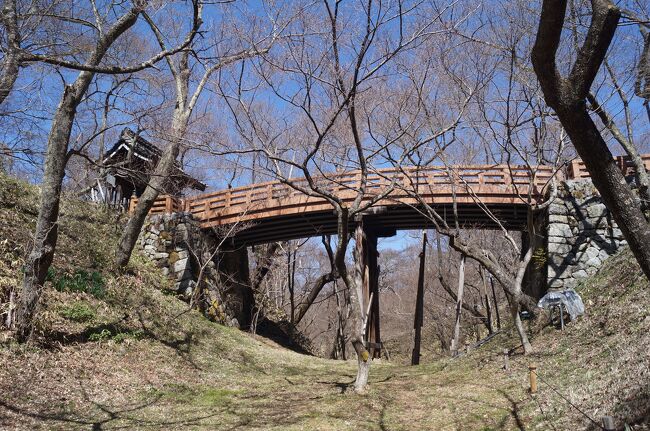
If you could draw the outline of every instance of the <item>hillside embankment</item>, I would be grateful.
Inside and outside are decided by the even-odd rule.
[[[207,321],[172,293],[173,284],[142,256],[135,255],[127,272],[119,273],[112,269],[111,254],[124,220],[111,212],[69,199],[63,200],[59,246],[46,286],[33,343],[18,346],[6,332],[0,334],[0,429],[146,429],[409,430],[562,430],[599,429],[592,421],[606,414],[614,416],[621,430],[625,421],[634,430],[650,430],[650,287],[628,250],[610,258],[601,270],[578,287],[587,307],[587,314],[560,331],[541,318],[530,327],[536,354],[524,358],[513,333],[506,330],[478,349],[458,359],[445,359],[413,368],[380,361],[372,365],[369,390],[364,394],[356,394],[350,389],[356,373],[355,362],[332,361],[291,352],[270,341]],[[0,175],[0,311],[5,312],[11,288],[19,285],[22,260],[37,214],[38,188]],[[539,390],[535,395],[528,394],[528,366],[533,362],[538,366]],[[503,371],[503,349],[509,350],[509,371]]]

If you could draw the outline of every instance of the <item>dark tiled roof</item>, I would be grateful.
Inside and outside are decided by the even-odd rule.
[[[110,165],[110,159],[116,156],[122,150],[126,152],[130,151],[133,146],[134,142],[133,155],[152,163],[153,167],[162,155],[162,150],[144,138],[127,127],[122,130],[119,140],[108,150],[102,163],[106,165]],[[186,181],[188,186],[201,191],[205,190],[206,185],[197,180],[186,173],[177,165],[177,171],[173,174],[182,178]]]
[[[130,149],[135,139],[135,148],[133,148],[134,153],[146,159],[155,161],[161,157],[162,152],[159,148],[128,128],[124,128],[121,133],[118,141],[113,146],[113,147],[106,152],[107,155],[103,162],[105,163],[116,154],[121,148]]]

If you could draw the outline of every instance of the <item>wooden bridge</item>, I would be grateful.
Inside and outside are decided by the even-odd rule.
[[[368,202],[392,187],[392,191],[374,205],[373,218],[378,225],[394,230],[423,228],[432,224],[417,210],[418,202],[408,190],[417,190],[423,200],[434,207],[451,222],[454,200],[457,204],[459,220],[464,225],[495,229],[496,223],[478,203],[490,210],[499,221],[509,228],[518,229],[524,225],[526,218],[526,199],[530,195],[532,199],[540,199],[553,175],[553,169],[547,166],[530,167],[507,165],[471,165],[446,168],[439,166],[397,169],[383,169],[369,174],[364,201]],[[273,181],[204,194],[184,199],[162,196],[156,201],[150,212],[151,215],[177,212],[189,212],[205,228],[230,226],[234,223],[244,223],[234,236],[236,243],[253,244],[336,233],[336,219],[331,204],[322,197],[305,195],[294,186],[310,189],[304,177],[288,180],[294,187],[284,182]],[[357,196],[361,181],[361,172],[353,171],[315,178],[314,182],[346,203],[351,203]],[[581,179],[589,176],[581,160],[574,160],[562,171],[556,173],[558,179]],[[617,156],[617,162],[626,174],[633,173],[628,159]],[[650,168],[650,154],[643,156],[646,168]],[[137,205],[137,198],[131,198],[130,211]],[[534,177],[531,182],[531,171]]]
[[[574,160],[564,171],[556,172],[546,166],[531,168],[523,166],[485,165],[396,169],[384,169],[368,175],[363,201],[374,204],[361,217],[350,221],[350,229],[355,228],[355,246],[361,259],[362,291],[361,305],[364,312],[365,341],[371,357],[381,357],[379,270],[377,246],[377,237],[390,236],[398,229],[426,228],[432,224],[417,210],[421,203],[408,192],[416,190],[422,200],[433,207],[451,222],[454,202],[461,223],[467,227],[495,228],[497,220],[510,229],[522,229],[527,219],[527,200],[541,199],[554,175],[561,179],[579,179],[589,177],[580,160]],[[226,280],[234,286],[248,286],[249,276],[240,273],[248,268],[247,245],[336,233],[337,221],[332,205],[324,198],[305,194],[295,188],[310,189],[305,179],[297,178],[286,182],[276,181],[225,190],[184,199],[161,196],[155,203],[149,214],[190,212],[203,228],[231,227],[236,223],[241,223],[231,236],[233,243],[229,250],[224,250],[218,262],[220,270],[228,274]],[[350,205],[357,197],[362,181],[359,171],[334,174],[313,179],[320,189]],[[231,289],[230,292],[244,292],[238,319],[245,327],[252,314],[253,292],[249,289]],[[416,332],[421,322],[423,301],[424,249],[420,261],[417,302],[420,318],[415,319]],[[633,172],[627,159],[620,157],[616,161],[627,176]],[[650,154],[644,157],[646,168],[650,168]],[[414,348],[413,361],[417,363],[419,355]],[[138,201],[133,198],[130,203],[131,211]],[[534,278],[545,283],[546,276]]]

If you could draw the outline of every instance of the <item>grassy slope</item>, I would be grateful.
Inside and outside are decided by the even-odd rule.
[[[118,233],[113,215],[79,203],[63,205],[62,232],[56,266],[58,273],[72,273],[81,268],[102,273],[105,295],[100,299],[83,292],[59,292],[48,286],[38,328],[39,342],[27,347],[8,343],[0,344],[0,428],[39,429],[379,429],[493,430],[502,429],[586,429],[591,424],[550,389],[549,383],[584,411],[596,417],[608,412],[630,422],[648,420],[648,352],[650,327],[648,286],[628,252],[617,257],[582,289],[589,314],[562,333],[550,328],[542,328],[533,340],[540,353],[531,359],[517,355],[512,336],[503,333],[476,352],[457,360],[445,360],[417,367],[373,364],[368,394],[356,395],[348,389],[355,376],[355,364],[296,355],[265,340],[208,322],[165,291],[170,283],[137,255],[131,274],[117,275],[109,270],[110,252]],[[36,189],[0,176],[0,288],[5,289],[19,279],[20,257],[34,220]],[[533,398],[526,393],[528,361],[539,363],[540,393]],[[501,371],[503,347],[512,349],[511,373]]]

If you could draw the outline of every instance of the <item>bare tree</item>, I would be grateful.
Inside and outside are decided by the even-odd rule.
[[[110,47],[134,25],[147,6],[146,2],[137,2],[124,12],[110,25],[106,17],[95,15],[98,29],[94,45],[74,82],[65,85],[63,95],[52,121],[48,143],[42,185],[41,201],[32,246],[25,263],[25,272],[19,306],[17,311],[16,322],[17,338],[23,341],[28,339],[31,334],[33,317],[39,300],[46,275],[52,261],[57,243],[59,207],[63,180],[70,155],[68,150],[70,137],[77,109],[84,99],[87,90],[95,76],[97,70],[102,70],[102,62]],[[118,12],[120,8],[115,5],[116,9],[110,8],[113,12]],[[118,72],[120,68],[109,68],[114,72]]]
[[[102,59],[96,64],[78,61],[76,56],[85,52],[86,48],[75,43],[80,31],[88,30],[102,36],[108,26],[106,11],[113,11],[117,4],[112,2],[103,3],[92,2],[92,15],[69,12],[75,7],[63,1],[59,0],[40,5],[30,2],[23,4],[18,0],[10,0],[4,3],[0,13],[0,23],[6,40],[0,46],[0,50],[4,55],[0,76],[0,105],[4,101],[11,91],[18,77],[21,68],[33,63],[41,63],[72,70],[106,74],[119,74],[134,73],[152,67],[164,58],[184,50],[189,46],[201,24],[199,2],[193,2],[193,18],[192,29],[185,40],[171,48],[159,51],[147,59],[131,65],[105,63],[106,54],[102,55]],[[55,33],[58,39],[65,35],[67,43],[52,43],[52,38]],[[76,25],[78,31],[66,32],[68,25]],[[135,3],[142,8],[149,2],[143,0]]]
[[[586,101],[591,87],[605,58],[616,31],[621,14],[621,10],[608,0],[591,0],[591,22],[585,38],[576,55],[576,59],[567,76],[563,76],[556,63],[556,54],[560,45],[567,7],[567,0],[544,0],[535,43],[532,52],[532,62],[547,104],[553,108],[589,172],[593,182],[623,233],[646,276],[650,279],[650,227],[645,218],[638,198],[626,181],[622,172],[615,162],[603,137],[589,114]]]
[[[175,103],[172,115],[167,144],[153,173],[129,220],[116,249],[116,264],[120,267],[125,267],[128,263],[147,214],[160,193],[165,191],[170,178],[176,168],[176,161],[184,143],[188,143],[187,134],[191,116],[204,90],[214,74],[229,65],[260,55],[269,51],[282,31],[281,24],[273,22],[269,31],[257,40],[241,43],[244,47],[235,46],[224,54],[217,52],[215,56],[207,58],[198,58],[192,62],[195,52],[205,50],[196,46],[193,50],[186,50],[175,56],[167,56],[166,59],[169,70],[173,78],[175,93]],[[155,35],[161,49],[167,51],[166,43],[160,30],[154,21],[145,13],[145,18]],[[193,69],[203,64],[205,68],[197,81],[193,90],[189,89],[194,80]],[[256,34],[253,27],[248,30]],[[216,40],[215,47],[220,46]]]
[[[299,115],[293,118],[279,115],[276,108],[256,99],[257,91],[245,91],[241,80],[230,87],[221,87],[242,142],[239,153],[256,156],[258,169],[266,177],[277,179],[299,193],[329,203],[334,209],[337,231],[332,252],[334,265],[319,278],[312,293],[315,299],[322,284],[330,279],[342,279],[344,286],[342,303],[351,305],[346,323],[347,337],[356,353],[359,367],[354,389],[361,391],[366,388],[370,364],[364,333],[367,305],[362,293],[363,266],[361,245],[364,241],[363,219],[365,211],[391,193],[399,175],[387,179],[381,192],[376,193],[370,189],[375,164],[384,163],[386,150],[402,162],[419,147],[452,128],[460,121],[454,115],[445,131],[430,133],[418,128],[416,119],[422,108],[419,103],[412,105],[415,85],[405,84],[393,89],[383,74],[414,61],[421,52],[416,50],[425,39],[448,31],[437,27],[435,23],[447,20],[453,9],[451,4],[435,5],[429,10],[421,3],[397,4],[367,1],[357,10],[340,1],[326,1],[323,6],[329,33],[323,34],[321,24],[323,17],[311,9],[298,21],[291,34],[301,33],[303,38],[289,38],[277,55],[264,55],[254,64],[256,73],[276,99],[278,104]],[[352,239],[355,243],[354,268],[349,268],[344,256]],[[343,24],[351,17],[363,21],[363,28],[353,29]],[[415,19],[428,13],[433,17],[426,20]],[[354,169],[358,172],[346,176],[342,172]],[[294,180],[295,171],[305,179]],[[398,60],[403,54],[405,64],[400,64]],[[354,233],[349,231],[351,224],[356,226]],[[409,119],[400,118],[395,112],[403,114]],[[427,79],[426,73],[415,79]]]
[[[473,191],[474,185],[466,179],[462,167],[456,167],[448,161],[441,142],[431,142],[429,150],[430,154],[438,155],[444,165],[438,170],[446,173],[453,200],[450,221],[422,196],[436,192],[435,180],[422,180],[426,175],[422,170],[429,169],[434,159],[430,157],[414,159],[415,168],[407,168],[398,163],[393,164],[403,172],[407,180],[402,190],[415,198],[420,206],[415,208],[431,221],[439,233],[447,237],[451,248],[477,262],[496,278],[503,287],[510,300],[512,317],[526,353],[530,353],[532,348],[520,319],[519,312],[522,307],[534,313],[536,309],[536,300],[523,292],[523,280],[541,236],[540,225],[537,220],[556,196],[555,175],[562,165],[563,141],[562,134],[558,137],[538,103],[534,90],[529,88],[523,68],[516,67],[514,45],[503,58],[505,76],[487,77],[494,80],[501,79],[506,81],[503,96],[491,101],[485,93],[477,97],[477,111],[489,133],[485,139],[483,134],[478,134],[479,140],[486,139],[485,145],[491,154],[501,153],[500,160],[507,162],[496,169],[503,169],[504,178],[512,176],[514,171],[521,173],[521,167],[516,167],[515,159],[522,163],[527,179],[526,184],[511,183],[511,190],[527,210],[525,230],[530,240],[526,243],[518,243],[505,225]],[[506,265],[488,248],[482,246],[463,233],[463,222],[459,217],[457,196],[460,192],[468,195],[485,214],[486,218],[495,224],[516,258],[514,265]],[[491,118],[489,111],[491,104],[500,104],[504,111]],[[539,188],[539,179],[544,175],[548,176],[543,188]],[[435,118],[426,118],[432,128],[438,127]],[[539,199],[538,194],[548,191],[547,199]],[[456,296],[459,306],[463,302]],[[466,148],[462,140],[459,144]],[[539,166],[545,163],[549,166]],[[446,290],[452,290],[449,285]]]

